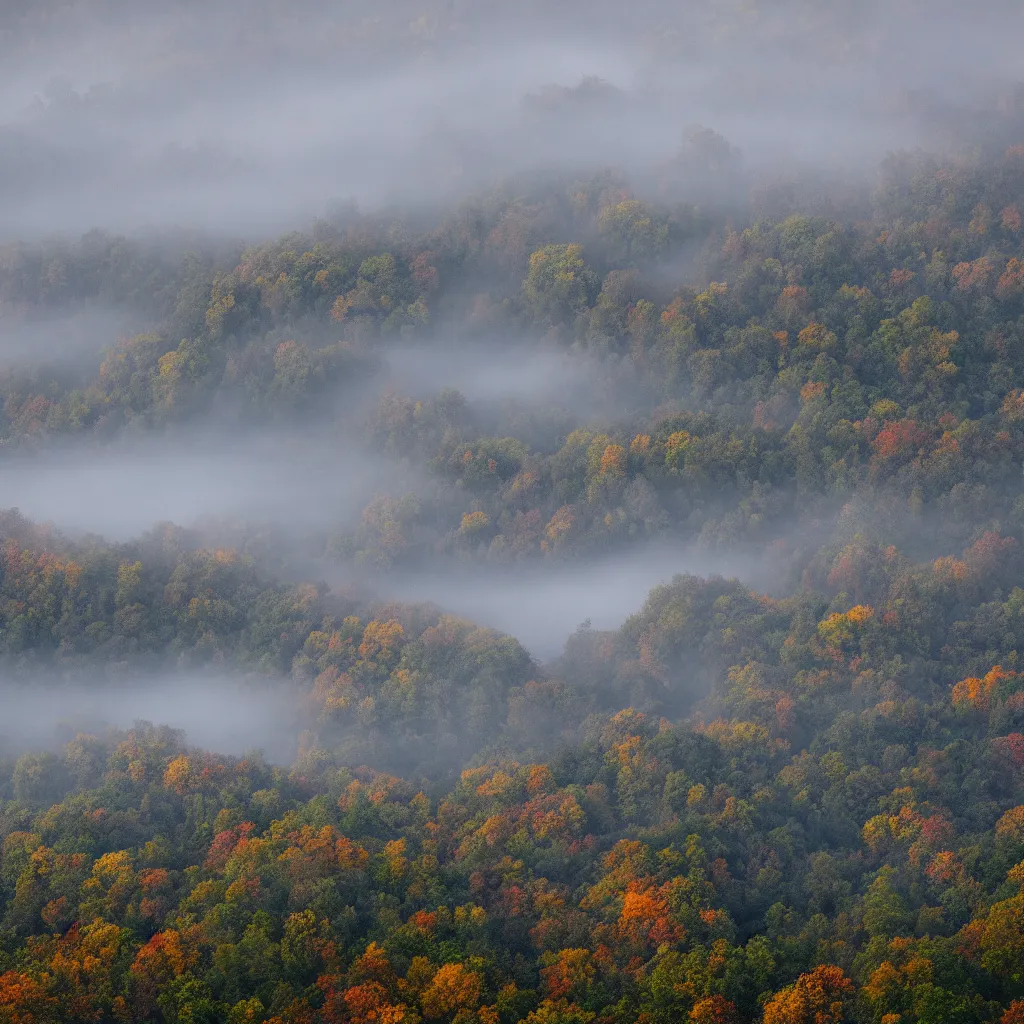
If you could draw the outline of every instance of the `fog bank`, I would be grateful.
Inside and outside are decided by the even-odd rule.
[[[187,742],[219,753],[237,756],[258,749],[273,763],[288,764],[295,756],[301,717],[298,701],[285,682],[248,684],[226,676],[168,676],[133,679],[120,684],[94,680],[76,685],[5,683],[0,677],[0,752],[17,752],[61,744],[80,732],[99,734],[110,728],[128,728],[140,720],[184,730]]]
[[[767,555],[718,556],[691,546],[659,544],[623,551],[584,562],[561,562],[523,567],[490,567],[486,569],[454,569],[416,574],[387,574],[367,582],[381,598],[434,603],[447,611],[514,636],[538,660],[547,661],[561,654],[567,639],[585,621],[598,630],[614,630],[642,607],[652,588],[682,574],[736,578],[755,589],[769,592],[777,589],[784,575],[780,565]]]
[[[17,508],[29,519],[52,523],[64,531],[97,533],[114,540],[128,540],[162,520],[189,527],[208,519],[236,519],[253,523],[272,522],[297,533],[330,526],[350,525],[377,491],[396,485],[405,471],[381,457],[375,460],[361,454],[341,436],[253,432],[248,434],[198,430],[122,441],[107,446],[69,445],[31,453],[13,453],[0,462],[0,506]]]

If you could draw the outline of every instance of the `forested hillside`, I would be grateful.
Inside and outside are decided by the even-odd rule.
[[[0,76],[0,289],[0,1024],[1024,1024],[1024,94],[1006,61],[1021,13],[994,2],[974,20],[951,4],[730,4],[635,9],[406,3],[338,13],[325,4],[211,4],[197,34],[197,14],[83,0],[17,6],[1,29]],[[92,86],[54,81],[25,108],[12,98],[53,64]],[[202,692],[203,745],[179,727]],[[602,71],[533,80],[530,69],[559,53],[551,67]],[[88,68],[118,52],[117,76],[93,82]],[[989,68],[964,54],[989,31]],[[930,46],[930,62],[905,47],[912,26]],[[806,60],[805,82],[782,71],[795,54]]]

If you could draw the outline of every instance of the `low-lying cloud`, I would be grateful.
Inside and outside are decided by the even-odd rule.
[[[105,446],[75,444],[36,452],[12,453],[0,462],[0,507],[16,507],[29,519],[51,523],[69,533],[97,533],[112,540],[128,540],[164,520],[183,526],[201,525],[205,520],[230,519],[253,523],[276,523],[296,533],[351,524],[369,500],[380,491],[402,485],[412,475],[383,457],[363,456],[345,436],[253,432],[248,434],[197,430],[123,441]]]
[[[140,720],[184,730],[187,742],[222,754],[237,755],[260,749],[269,761],[285,764],[293,760],[304,719],[301,703],[287,681],[248,683],[228,677],[210,675],[137,677],[119,683],[97,680],[62,685],[44,681],[32,684],[0,682],[0,753],[16,753],[64,743],[79,733],[101,734],[111,728],[126,729]]]
[[[123,337],[128,337],[142,330],[145,324],[142,316],[124,310],[87,308],[54,315],[25,317],[12,315],[0,316],[0,371],[45,366],[61,368],[94,369],[102,352]]]
[[[384,575],[373,582],[381,597],[434,603],[447,611],[514,636],[537,659],[545,661],[560,655],[569,636],[587,620],[593,629],[614,630],[640,609],[652,589],[679,574],[736,578],[758,590],[776,590],[783,574],[771,556],[738,553],[735,557],[719,556],[695,547],[662,543],[581,562],[559,562],[526,567],[498,567]]]

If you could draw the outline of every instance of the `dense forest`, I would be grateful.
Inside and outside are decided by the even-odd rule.
[[[400,4],[333,15],[326,4],[255,4],[246,25],[229,2],[164,15],[111,0],[14,5],[0,36],[15,71],[0,74],[0,935],[0,1024],[1024,1024],[1024,89],[998,66],[1021,13],[993,2],[973,26],[955,5],[896,2],[884,27],[875,5],[814,3],[603,6]],[[472,79],[466,46],[505,33],[510,50],[570,32],[599,52],[614,39],[645,71],[632,85],[610,72],[509,84],[517,102],[420,122],[417,103],[443,105],[436,68],[450,62],[453,95]],[[801,85],[754,52],[759,41],[781,60],[804,51],[824,109],[864,83],[878,136],[869,145],[849,121],[802,123],[822,152],[800,151]],[[27,106],[8,103],[34,68],[78,74],[114,49],[127,53],[120,84],[53,82]],[[927,25],[938,56],[922,78],[869,82],[913,24]],[[956,28],[1002,31],[984,89],[959,64]],[[708,80],[716,129],[670,112],[694,68],[729,70]],[[734,116],[761,81],[794,122],[756,133]],[[218,103],[237,106],[213,142],[165,145],[152,126],[217,120]],[[240,141],[260,66],[267,138],[248,150]],[[330,130],[321,117],[331,73],[357,98]],[[190,701],[204,719],[201,744],[181,726]],[[344,174],[353,202],[318,188]]]

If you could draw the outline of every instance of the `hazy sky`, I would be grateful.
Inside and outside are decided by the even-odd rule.
[[[810,163],[834,169],[869,168],[888,147],[933,139],[941,119],[968,112],[976,95],[1002,86],[1017,69],[1021,5],[991,1],[978,7],[907,0],[826,5],[801,2],[566,5],[434,4],[253,4],[242,18],[235,2],[141,6],[83,0],[55,17],[41,9],[0,41],[0,236],[172,224],[259,234],[291,227],[337,200],[427,202],[522,168],[610,163],[635,169],[660,165],[677,150],[686,125],[703,122],[731,139],[751,164]],[[618,91],[592,103],[567,95],[547,106],[523,102],[547,85],[576,86],[584,76],[600,76]]]

